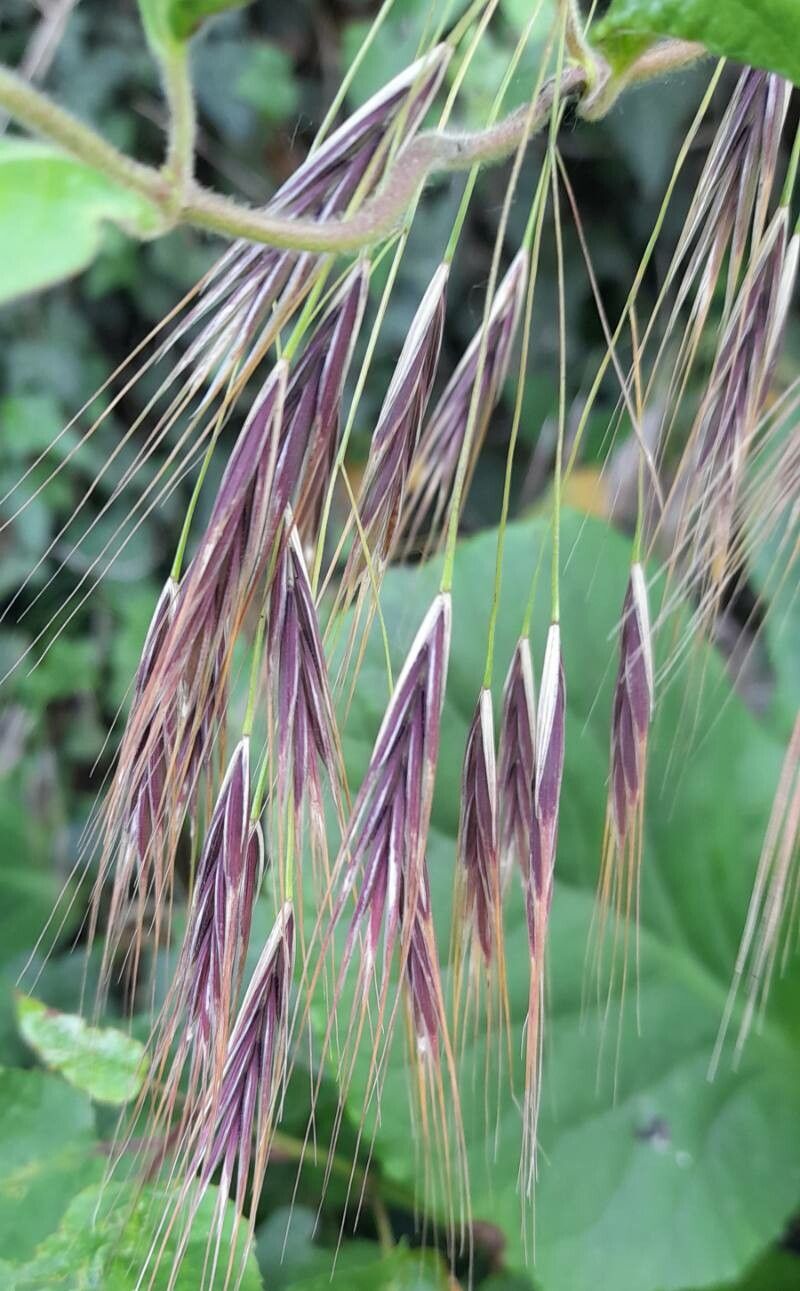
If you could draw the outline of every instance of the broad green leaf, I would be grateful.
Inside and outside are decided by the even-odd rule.
[[[16,1003],[20,1032],[45,1065],[59,1072],[72,1084],[100,1102],[121,1106],[135,1098],[141,1089],[145,1073],[144,1047],[138,1040],[115,1028],[90,1026],[80,1016],[51,1009],[37,999],[19,994]]]
[[[591,29],[592,42],[607,50],[613,62],[626,61],[657,37],[671,36],[701,43],[712,53],[779,73],[800,85],[800,30],[796,0],[613,0],[608,13]]]
[[[85,269],[100,249],[105,221],[112,221],[133,236],[146,237],[157,235],[163,221],[156,209],[140,196],[122,188],[95,169],[64,154],[48,144],[13,138],[0,139],[0,243],[4,250],[0,267],[0,302],[46,287]]]
[[[796,1291],[800,1283],[800,1257],[783,1251],[771,1251],[755,1263],[740,1280],[712,1289],[712,1291]]]
[[[30,1258],[39,1242],[56,1228],[69,1202],[84,1187],[103,1176],[103,1160],[96,1150],[94,1119],[89,1099],[54,1075],[39,1070],[25,1071],[0,1068],[0,1249],[7,1258],[19,1261]]]
[[[42,1243],[29,1263],[15,1271],[8,1291],[110,1291],[133,1291],[151,1253],[151,1247],[169,1205],[164,1193],[156,1188],[124,1183],[87,1188],[69,1205],[58,1230]],[[169,1281],[178,1240],[175,1229],[168,1235],[156,1272],[141,1282],[154,1291],[199,1291],[222,1291],[226,1283],[234,1210],[232,1204],[227,1205],[216,1273],[212,1281],[207,1257],[214,1249],[213,1211],[217,1198],[216,1188],[210,1188],[200,1207],[175,1282]],[[252,1252],[247,1250],[244,1226],[239,1226],[233,1267],[244,1265],[240,1291],[261,1291],[262,1284]]]
[[[443,1263],[435,1252],[414,1250],[401,1245],[384,1254],[375,1243],[364,1241],[347,1241],[337,1250],[317,1244],[314,1239],[318,1219],[314,1211],[300,1207],[278,1207],[257,1231],[257,1252],[260,1266],[268,1275],[269,1291],[324,1291],[327,1286],[336,1291],[445,1291],[448,1285]]]
[[[529,1269],[542,1291],[596,1291],[598,1272],[613,1291],[671,1291],[735,1279],[778,1234],[800,1200],[800,962],[776,985],[762,1031],[751,1036],[738,1069],[725,1060],[713,1084],[707,1076],[781,757],[781,748],[732,695],[716,656],[702,653],[659,694],[650,753],[642,896],[639,998],[642,1034],[637,1036],[633,999],[629,997],[620,1033],[618,1083],[613,1097],[617,1014],[614,1000],[600,1057],[604,1010],[590,990],[584,1007],[584,961],[593,908],[604,813],[615,630],[627,583],[631,545],[601,524],[570,516],[563,528],[562,628],[567,680],[567,751],[551,931],[536,1213],[536,1264]],[[429,857],[433,903],[442,947],[447,947],[460,770],[466,732],[481,682],[495,555],[495,536],[490,533],[461,545],[456,564],[451,658]],[[510,1268],[525,1266],[517,1182],[520,1129],[519,1110],[506,1089],[500,1101],[495,1156],[487,1149],[482,1074],[486,1041],[480,1037],[465,1055],[461,1086],[475,1218],[503,1229]],[[393,1184],[423,1195],[420,1156],[407,1109],[405,1038],[398,1035],[389,1061],[376,1142],[377,1159]],[[548,529],[536,521],[509,530],[497,640],[496,705],[518,631],[527,587]],[[440,566],[389,573],[381,601],[396,672],[436,589]],[[386,683],[380,640],[372,635],[346,730],[345,750],[352,784],[362,775],[385,703]],[[506,912],[506,954],[515,1055],[520,1051],[528,1000],[528,954],[521,895],[513,883]],[[549,610],[543,594],[535,619],[534,656],[540,669]],[[348,1100],[354,1122],[362,1115],[365,1072],[362,1064]]]

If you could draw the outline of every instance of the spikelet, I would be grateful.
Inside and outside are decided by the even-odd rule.
[[[499,746],[498,784],[500,820],[500,863],[503,888],[507,885],[515,859],[524,882],[528,875],[530,860],[530,833],[533,811],[536,723],[535,687],[529,639],[523,636],[518,642],[510,663],[504,687]]]
[[[364,542],[368,548],[373,569],[379,576],[390,556],[403,505],[407,480],[436,371],[443,333],[448,267],[442,263],[437,269],[416,312],[400,355],[378,417],[357,504],[362,541],[355,541],[342,576],[342,599],[346,606],[356,593],[365,573]]]
[[[647,762],[647,746],[654,702],[654,670],[646,583],[642,566],[637,562],[632,565],[620,622],[619,663],[612,708],[609,789],[596,907],[596,969],[599,989],[603,968],[604,944],[609,916],[614,918],[614,938],[608,987],[609,1002],[615,984],[618,937],[623,939],[621,994],[623,1001],[627,978],[630,926],[632,918],[638,933],[638,912]]]
[[[491,690],[483,687],[468,731],[462,772],[459,825],[458,831],[452,941],[454,1036],[458,1048],[469,1044],[471,1025],[476,1029],[483,1010],[487,1036],[498,1034],[497,1052],[492,1054],[487,1043],[482,1078],[487,1127],[489,1122],[492,1084],[501,1085],[504,1039],[508,1074],[511,1070],[511,1040],[504,951],[498,824],[498,797],[494,739],[494,722]]]
[[[250,820],[250,740],[245,737],[237,744],[218,794],[201,853],[183,941],[172,984],[150,1039],[151,1064],[144,1099],[152,1105],[152,1127],[181,1139],[199,1093],[208,1094],[219,1088],[230,1034],[231,1014],[238,992],[250,935],[252,913],[264,860],[264,845],[260,825]],[[183,1088],[184,1107],[177,1124],[172,1121]]]
[[[304,822],[307,818],[317,898],[321,898],[329,880],[323,785],[327,782],[343,827],[342,791],[345,784],[345,775],[329,677],[313,595],[298,532],[287,512],[286,528],[273,578],[267,627],[268,647],[266,658],[269,683],[273,685],[277,748],[277,799],[284,825],[290,813],[293,827],[292,847],[296,858],[303,853]]]
[[[427,520],[429,536],[425,546],[426,553],[439,531],[447,503],[452,491],[464,437],[467,430],[475,383],[483,354],[476,420],[472,431],[468,472],[465,484],[467,490],[486,434],[492,412],[500,396],[510,360],[528,274],[528,252],[524,248],[518,252],[495,294],[487,324],[475,334],[425,426],[413,459],[398,537],[406,553],[415,546],[423,525]]]
[[[548,921],[552,897],[565,740],[566,692],[558,623],[552,623],[549,627],[541,680],[536,735],[533,810],[531,829],[530,865],[526,886],[526,907],[530,957],[529,1001],[525,1035],[525,1069],[520,1186],[524,1197],[532,1197],[536,1176],[537,1138],[543,1030],[544,976]]]
[[[718,345],[706,394],[700,409],[683,469],[687,482],[687,500],[680,522],[675,558],[685,563],[682,590],[694,593],[699,600],[698,621],[707,632],[719,610],[721,598],[740,554],[734,541],[738,503],[743,477],[764,408],[781,343],[796,275],[800,240],[797,234],[787,243],[787,210],[781,206],[771,220],[737,296]]]
[[[295,935],[293,906],[288,902],[283,905],[257,963],[227,1044],[219,1085],[202,1093],[183,1136],[179,1159],[182,1180],[175,1199],[158,1228],[151,1247],[150,1257],[136,1287],[147,1285],[146,1274],[151,1263],[153,1280],[170,1233],[177,1227],[179,1235],[168,1286],[174,1287],[198,1209],[213,1178],[219,1170],[218,1194],[203,1277],[198,1290],[220,1284],[216,1280],[227,1200],[235,1178],[234,1202],[238,1213],[230,1240],[230,1254],[222,1285],[236,1289],[244,1274],[249,1242],[245,1246],[240,1268],[235,1268],[236,1236],[249,1197],[248,1239],[252,1239],[259,1198],[276,1125],[280,1117],[287,1069],[289,994],[293,971]]]

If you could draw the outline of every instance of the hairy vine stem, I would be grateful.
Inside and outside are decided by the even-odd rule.
[[[526,133],[533,134],[548,122],[554,101],[582,95],[587,85],[586,74],[581,67],[571,67],[541,89],[532,117],[527,105],[485,130],[467,133],[432,131],[420,134],[399,151],[379,191],[357,211],[342,218],[315,220],[280,216],[267,209],[255,210],[196,185],[186,167],[177,167],[174,153],[162,171],[147,167],[121,153],[87,125],[57,105],[9,69],[0,67],[0,105],[32,132],[55,143],[76,158],[100,170],[126,188],[138,193],[159,208],[167,225],[180,222],[226,235],[289,249],[322,252],[355,251],[385,238],[400,225],[418,190],[434,173],[453,172],[500,161],[513,153]]]
[[[625,86],[683,67],[706,54],[701,46],[679,41],[664,41],[649,49],[620,76],[612,76],[608,66],[595,59],[570,65],[541,89],[532,114],[526,105],[496,124],[475,132],[427,131],[415,137],[397,153],[378,192],[359,209],[342,217],[320,220],[281,216],[267,208],[255,209],[199,186],[193,179],[195,115],[186,57],[164,70],[170,113],[170,136],[166,163],[160,170],[144,165],[119,151],[92,128],[48,98],[17,73],[0,65],[0,107],[20,124],[149,201],[163,217],[157,235],[180,223],[253,242],[294,250],[316,252],[353,252],[383,240],[402,224],[421,186],[434,174],[461,171],[501,161],[513,154],[524,137],[531,137],[549,121],[554,104],[571,98],[580,100],[579,114],[593,120],[605,113]],[[574,21],[570,30],[574,53],[584,51],[584,42]]]

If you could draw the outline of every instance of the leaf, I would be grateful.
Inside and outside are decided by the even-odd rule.
[[[146,1264],[165,1209],[165,1192],[153,1187],[141,1187],[135,1182],[89,1187],[74,1199],[65,1214],[58,1230],[42,1243],[31,1262],[16,1271],[7,1291],[76,1291],[83,1288],[101,1291],[133,1291]],[[206,1263],[217,1189],[210,1187],[198,1214],[175,1283],[169,1281],[177,1239],[174,1233],[170,1235],[156,1273],[141,1280],[152,1291],[199,1291],[222,1291],[226,1281],[234,1208],[228,1204],[216,1275],[211,1281]],[[262,1285],[253,1254],[248,1252],[240,1285],[241,1291],[261,1291]],[[234,1268],[245,1258],[245,1231],[239,1226]]]
[[[45,1065],[59,1072],[73,1085],[97,1101],[120,1106],[137,1096],[142,1086],[145,1074],[144,1045],[124,1032],[110,1027],[101,1028],[88,1025],[80,1016],[51,1009],[37,999],[18,993],[16,1003],[17,1015],[20,1032]]]
[[[225,12],[246,7],[252,0],[138,0],[141,18],[148,40],[155,52],[161,54],[168,53],[190,38],[206,20]]]
[[[132,236],[149,237],[158,233],[163,223],[159,212],[142,197],[119,186],[97,170],[60,152],[50,145],[22,139],[0,138],[0,244],[3,248],[0,282],[0,302],[46,287],[85,269],[100,249],[104,223],[112,220]]]
[[[756,1262],[738,1282],[725,1284],[725,1286],[712,1289],[712,1291],[796,1291],[800,1281],[800,1257],[783,1251],[771,1251]]]
[[[95,1153],[94,1118],[89,1099],[55,1076],[42,1071],[23,1071],[0,1068],[0,1249],[9,1259],[24,1260],[31,1256],[37,1244],[57,1226],[67,1206],[78,1191],[103,1175],[103,1159]]]
[[[350,1241],[340,1245],[337,1250],[319,1245],[313,1241],[318,1219],[314,1211],[300,1207],[279,1207],[270,1214],[257,1232],[257,1250],[260,1264],[268,1276],[269,1291],[324,1291],[329,1287],[336,1291],[419,1291],[445,1291],[449,1285],[443,1263],[436,1252],[409,1249],[401,1244],[386,1254],[374,1242]]]
[[[671,36],[702,43],[711,53],[779,73],[800,85],[800,38],[796,0],[614,0],[607,14],[591,28],[591,41],[609,55],[613,65],[628,61],[656,37]]]
[[[0,963],[12,958],[21,951],[29,949],[36,940],[52,910],[58,893],[58,883],[52,870],[44,864],[44,833],[40,823],[27,812],[9,782],[0,794],[0,835],[4,843],[0,857]]]
[[[615,631],[628,577],[630,544],[599,523],[569,516],[563,527],[562,629],[567,677],[567,752],[551,930],[536,1219],[535,1283],[545,1291],[597,1291],[597,1268],[613,1291],[670,1291],[734,1279],[780,1231],[800,1199],[800,976],[797,959],[774,991],[763,1030],[750,1038],[738,1070],[724,1063],[713,1085],[706,1079],[781,758],[781,749],[732,695],[717,658],[708,651],[659,695],[651,748],[642,895],[640,990],[641,1038],[630,999],[621,1030],[616,1100],[613,1077],[617,1024],[612,1008],[603,1054],[599,1057],[604,1011],[590,992],[582,1021],[583,976],[603,827]],[[452,647],[429,860],[440,947],[447,947],[460,770],[466,731],[482,679],[496,540],[490,532],[461,545],[456,562]],[[482,1074],[486,1041],[480,1036],[466,1055],[460,1083],[471,1172],[473,1216],[503,1229],[511,1268],[524,1266],[517,1179],[521,1125],[517,1107],[504,1087],[499,1109],[495,1160],[487,1152]],[[375,1152],[385,1175],[414,1195],[425,1195],[418,1144],[407,1110],[405,1037],[398,1035],[389,1062]],[[542,544],[548,562],[547,526],[535,521],[509,529],[496,648],[495,710]],[[390,572],[381,603],[396,672],[438,584],[440,565],[435,562],[420,569]],[[372,634],[344,738],[350,784],[359,783],[385,703],[386,683],[380,640]],[[514,1054],[519,1054],[527,1007],[528,949],[518,882],[510,890],[505,925]],[[548,615],[545,596],[534,619],[534,656],[540,669]],[[356,1124],[364,1106],[365,1072],[362,1062],[347,1101]]]

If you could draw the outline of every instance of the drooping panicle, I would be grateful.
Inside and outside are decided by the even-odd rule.
[[[507,882],[515,859],[525,881],[529,870],[535,757],[536,719],[535,688],[529,638],[523,636],[518,642],[511,660],[504,687],[499,744],[498,792],[499,796],[501,873],[504,887]]]
[[[461,449],[468,427],[475,386],[480,370],[480,386],[471,440],[468,484],[483,443],[491,415],[498,401],[508,369],[527,281],[529,258],[524,248],[518,252],[495,294],[487,324],[475,334],[425,425],[412,462],[399,536],[407,550],[415,544],[422,526],[427,522],[432,539],[437,534],[454,484]]]
[[[343,576],[343,586],[352,593],[363,575],[366,561],[362,543],[366,543],[374,567],[380,572],[390,555],[402,509],[408,475],[437,367],[443,333],[448,267],[442,263],[436,271],[418,308],[404,344],[379,414],[357,504],[362,537],[355,539]]]
[[[537,1132],[540,1092],[544,996],[544,973],[549,915],[552,897],[565,743],[566,692],[559,624],[554,622],[549,627],[541,678],[537,722],[529,871],[526,887],[526,906],[530,956],[529,998],[525,1037],[525,1077],[520,1185],[527,1198],[532,1195],[536,1176]]]

